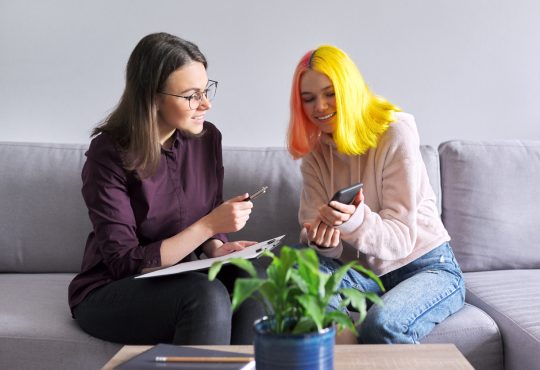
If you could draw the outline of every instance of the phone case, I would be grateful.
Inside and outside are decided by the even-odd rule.
[[[354,200],[358,192],[359,192],[363,185],[362,183],[358,183],[346,188],[344,188],[336,192],[330,201],[337,201],[341,203],[347,204],[351,204]]]

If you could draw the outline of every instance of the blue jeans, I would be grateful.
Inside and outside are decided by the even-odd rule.
[[[342,280],[340,287],[350,287],[363,291],[372,291],[381,294],[384,305],[372,305],[368,310],[366,318],[359,328],[359,343],[371,344],[388,343],[419,343],[420,339],[426,335],[440,322],[463,307],[465,295],[464,278],[449,243],[445,243],[397,270],[388,273],[380,277],[387,292],[382,294],[378,286],[374,281],[351,269]],[[319,256],[320,262],[320,270],[327,273],[332,273],[344,263],[338,260]],[[338,309],[342,297],[336,296],[329,305],[329,309],[334,310]]]

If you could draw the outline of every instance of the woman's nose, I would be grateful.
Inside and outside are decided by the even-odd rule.
[[[203,95],[200,102],[199,107],[200,110],[207,110],[211,108],[212,106],[210,100],[205,96],[207,95]]]
[[[322,112],[326,110],[328,106],[326,99],[322,98],[318,98],[317,97],[315,106],[316,110]]]

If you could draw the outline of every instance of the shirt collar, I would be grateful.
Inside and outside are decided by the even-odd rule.
[[[180,132],[179,130],[175,130],[175,131],[172,136],[173,136],[173,141],[171,147],[171,149],[164,148],[162,145],[161,150],[165,152],[170,152],[174,150],[175,149],[177,149],[180,144],[181,141],[186,139]]]

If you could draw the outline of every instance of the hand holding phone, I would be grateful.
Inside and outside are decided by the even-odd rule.
[[[351,186],[342,189],[337,191],[331,199],[329,203],[332,201],[336,201],[345,204],[352,204],[358,193],[361,189],[363,185],[363,183],[358,183]]]

